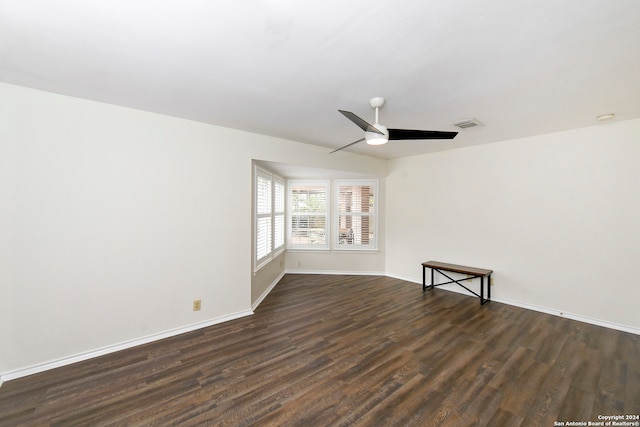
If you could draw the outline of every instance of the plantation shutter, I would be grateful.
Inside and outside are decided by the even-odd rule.
[[[328,215],[329,211],[328,204],[329,185],[328,181],[289,181],[290,213],[289,223],[290,231],[288,238],[289,249],[328,249],[329,221]]]
[[[339,181],[337,185],[337,200],[338,214],[337,237],[336,241],[338,249],[377,249],[376,210],[376,194],[377,186],[375,181],[355,181],[351,182]]]
[[[272,196],[272,181],[270,175],[257,168],[256,179],[256,264],[259,265],[271,254],[272,234],[271,222]]]
[[[284,248],[285,238],[285,184],[284,180],[278,177],[274,177],[274,207],[273,211],[274,245],[274,252]]]
[[[285,183],[284,179],[256,166],[255,171],[255,245],[254,271],[256,272],[265,265],[279,253],[284,250],[285,230]]]

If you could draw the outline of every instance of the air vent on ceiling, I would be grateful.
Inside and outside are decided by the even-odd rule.
[[[474,128],[486,126],[484,125],[485,124],[474,118],[469,118],[452,123],[452,126],[454,126],[464,130],[469,130]]]

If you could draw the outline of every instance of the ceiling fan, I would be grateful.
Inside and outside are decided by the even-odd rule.
[[[370,105],[375,111],[375,123],[372,125],[367,122],[350,111],[337,110],[358,126],[365,131],[365,137],[332,151],[330,154],[344,149],[364,140],[371,145],[380,145],[385,144],[390,140],[421,140],[444,139],[453,139],[457,134],[457,132],[401,129],[389,129],[379,123],[379,109],[385,104],[385,98],[381,97],[375,97],[370,99]]]

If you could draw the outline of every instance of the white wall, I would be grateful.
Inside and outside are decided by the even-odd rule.
[[[389,274],[418,282],[422,280],[421,262],[433,260],[493,269],[495,285],[491,291],[497,299],[640,330],[640,289],[637,285],[636,268],[640,259],[640,119],[595,126],[581,129],[390,161],[387,182],[387,252],[386,267]]]
[[[310,165],[373,174],[385,174],[386,161],[357,155],[329,156],[327,149],[140,111],[8,85],[0,83],[0,348],[0,380],[63,360],[194,325],[249,314],[252,301],[251,209],[252,159],[299,163],[301,158]],[[202,299],[202,311],[192,312],[192,300]]]

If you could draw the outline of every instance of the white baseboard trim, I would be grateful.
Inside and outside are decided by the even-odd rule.
[[[331,270],[286,270],[285,273],[288,274],[306,274],[313,275],[317,274],[332,275],[359,275],[382,276],[388,275],[382,271],[353,271]]]
[[[519,302],[501,298],[492,297],[491,300],[497,302],[530,310],[567,318],[573,320],[621,331],[631,333],[636,335],[640,335],[640,329],[629,326],[590,317],[549,308],[532,304]],[[466,291],[454,285],[445,285],[438,288],[441,289],[477,298]],[[422,283],[412,279],[401,277],[395,275],[387,274],[387,276],[418,284],[422,287]]]
[[[255,311],[255,310],[259,305],[269,294],[286,273],[283,271],[268,287],[251,306],[252,310]]]
[[[557,310],[545,307],[538,306],[500,298],[491,299],[501,303],[540,312],[570,319],[590,324],[633,334],[640,335],[640,329],[629,326],[577,314]]]
[[[155,341],[189,332],[199,329],[247,316],[254,314],[251,309],[242,311],[173,329],[112,345],[66,357],[18,369],[0,374],[0,386],[4,382],[49,370],[94,358]]]

